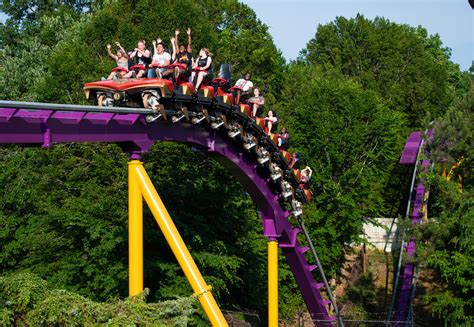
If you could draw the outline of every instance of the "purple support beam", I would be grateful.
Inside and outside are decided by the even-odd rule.
[[[140,154],[149,150],[156,141],[175,141],[198,146],[219,159],[239,181],[251,196],[261,212],[265,237],[277,238],[291,268],[309,311],[319,326],[331,326],[336,317],[329,316],[327,308],[328,301],[324,300],[319,290],[322,285],[316,282],[311,272],[315,268],[307,263],[304,253],[308,249],[300,247],[296,238],[297,232],[288,220],[290,213],[284,210],[277,201],[278,197],[270,190],[267,180],[257,173],[257,165],[244,155],[243,150],[233,145],[225,138],[211,130],[186,123],[173,124],[163,121],[152,124],[145,124],[143,116],[134,114],[125,115],[121,114],[100,113],[96,114],[79,112],[70,113],[45,111],[31,111],[0,108],[0,144],[31,144],[39,146],[50,146],[54,143],[81,142],[105,142],[118,143],[131,152],[133,158],[139,158]]]

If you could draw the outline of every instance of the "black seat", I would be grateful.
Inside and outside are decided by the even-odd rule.
[[[227,93],[232,84],[231,68],[230,64],[226,63],[220,65],[219,74],[218,72],[218,77],[213,80],[214,89],[216,94],[217,94],[218,88]]]
[[[231,65],[227,63],[225,63],[220,65],[220,68],[218,76],[220,78],[226,79],[230,86],[232,84]]]

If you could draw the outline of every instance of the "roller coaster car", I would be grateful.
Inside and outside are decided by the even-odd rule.
[[[140,107],[153,108],[157,106],[160,98],[172,98],[174,91],[174,87],[172,81],[160,78],[138,79],[125,79],[109,80],[86,83],[83,88],[87,99],[96,101],[97,105],[106,107],[115,106]]]

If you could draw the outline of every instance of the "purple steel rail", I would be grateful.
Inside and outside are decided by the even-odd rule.
[[[139,114],[126,114],[79,112],[62,112],[51,110],[40,110],[36,111],[6,108],[0,108],[0,144],[34,145],[48,148],[54,143],[81,142],[107,142],[120,144],[124,150],[135,155],[147,152],[156,141],[175,141],[198,146],[211,155],[215,155],[243,185],[258,207],[261,213],[264,236],[271,238],[276,238],[291,268],[309,311],[320,326],[332,326],[337,317],[329,316],[326,306],[330,301],[324,299],[319,290],[324,285],[315,281],[312,272],[317,266],[308,264],[304,253],[310,248],[301,246],[297,239],[300,228],[293,228],[288,219],[290,212],[284,210],[278,202],[278,196],[271,192],[268,184],[269,180],[264,178],[257,173],[257,165],[246,158],[243,151],[212,130],[186,123],[173,124],[162,121],[148,125],[144,120],[144,116]]]
[[[405,248],[408,261],[404,266],[401,275],[401,280],[394,319],[396,321],[395,326],[402,326],[412,323],[408,322],[410,309],[414,294],[413,290],[414,284],[413,280],[415,268],[414,256],[416,249],[415,239],[411,239],[408,243]],[[412,184],[407,212],[408,214],[411,210],[410,218],[412,224],[420,224],[422,219],[423,212],[424,198],[426,190],[424,184],[424,178],[419,178],[417,185]],[[419,154],[423,149],[424,145],[422,141],[422,133],[418,131],[411,133],[406,143],[400,159],[400,164],[418,164]],[[425,171],[432,163],[428,160],[421,160],[421,170]],[[432,135],[432,130],[427,134],[430,138]],[[415,167],[414,175],[416,175],[418,169]],[[394,288],[394,292],[398,291]],[[410,204],[413,204],[412,209]]]

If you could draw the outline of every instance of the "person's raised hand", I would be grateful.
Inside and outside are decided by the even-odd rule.
[[[109,44],[107,44],[107,49],[110,50],[111,49],[111,45]]]
[[[176,28],[175,33],[176,36],[180,34],[180,30],[178,28],[177,30]]]
[[[115,42],[116,46],[120,47],[121,46],[119,42],[117,42],[119,41]]]
[[[175,37],[171,37],[170,40],[173,45],[175,41]]]
[[[187,31],[187,35],[191,35],[191,28],[188,28]]]
[[[156,46],[156,41],[154,39],[152,42],[153,46]]]

